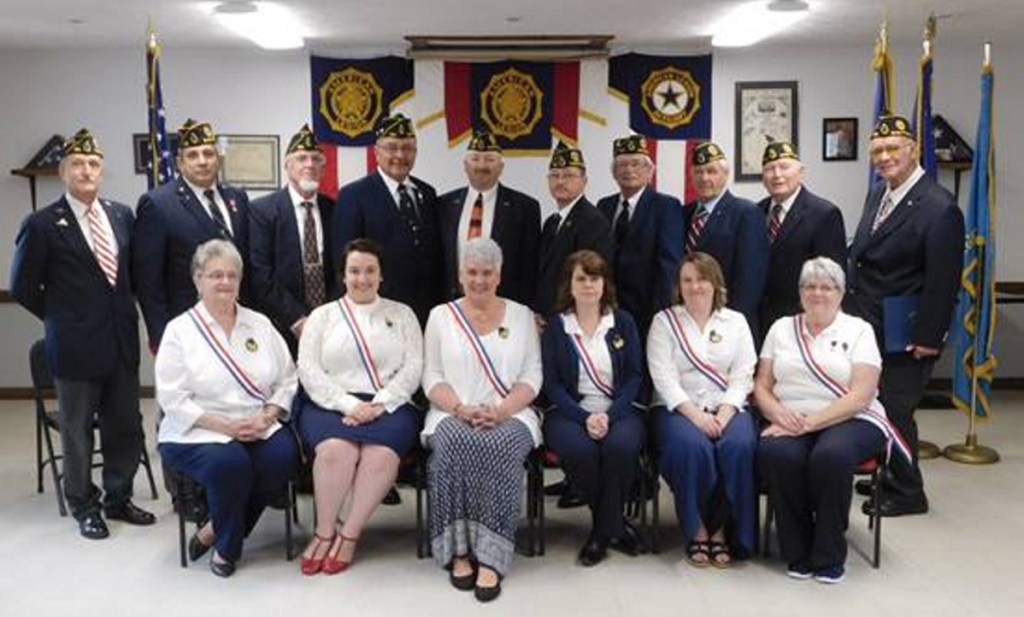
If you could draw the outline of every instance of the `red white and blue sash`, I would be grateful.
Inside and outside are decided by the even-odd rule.
[[[267,397],[251,378],[232,356],[228,348],[218,338],[197,308],[193,307],[187,312],[197,329],[213,353],[239,386],[251,397],[261,403],[266,403]]]
[[[679,319],[671,308],[666,308],[662,312],[683,354],[693,367],[722,391],[726,391],[728,387],[728,380],[716,370],[712,364],[700,356],[691,344]]]
[[[793,320],[794,331],[802,359],[810,373],[820,384],[838,399],[848,393],[848,389],[827,373],[814,357],[808,340],[804,335],[804,322],[803,315],[796,315]],[[855,416],[871,423],[880,429],[886,437],[886,450],[887,458],[891,457],[893,445],[908,462],[912,461],[911,449],[899,431],[893,426],[884,413],[876,404],[872,404]]]
[[[577,356],[580,360],[586,375],[593,384],[599,391],[610,399],[614,398],[614,389],[601,376],[593,360],[589,354],[581,337],[578,333],[569,335],[569,338],[572,343]]]
[[[376,366],[376,364],[366,340],[359,326],[353,311],[348,302],[346,297],[342,297],[338,302],[341,313],[349,328],[356,346],[365,371],[371,384],[372,388],[375,393],[383,388],[383,384]]]
[[[485,376],[495,391],[503,398],[509,396],[510,388],[506,386],[498,374],[491,358],[466,316],[457,302],[453,301],[446,304],[458,328],[464,333]]]

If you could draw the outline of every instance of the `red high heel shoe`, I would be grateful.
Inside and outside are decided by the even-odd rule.
[[[325,542],[328,546],[328,552],[335,539],[334,535],[326,538],[322,537],[317,534],[314,534],[315,539],[310,557],[302,556],[300,562],[300,566],[301,572],[305,575],[313,575],[324,570],[326,553],[320,557],[315,556]]]
[[[337,559],[337,556],[345,542],[357,543],[358,538],[349,537],[339,532],[337,535],[340,540],[337,544],[337,549],[332,545],[333,550],[329,551],[323,560],[322,571],[325,574],[332,575],[342,572],[351,566],[352,562]]]

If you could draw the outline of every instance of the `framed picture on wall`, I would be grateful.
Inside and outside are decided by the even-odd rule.
[[[850,118],[824,118],[822,133],[822,159],[827,162],[838,161],[856,161],[858,157],[857,147],[858,141],[858,120],[855,116]]]
[[[136,174],[143,175],[148,173],[148,168],[151,158],[148,133],[138,133],[133,135],[134,170]],[[177,154],[179,140],[179,136],[177,132],[168,132],[167,138],[170,149],[172,164],[172,171],[175,167],[175,161]]]
[[[759,180],[761,176],[761,159],[768,139],[789,141],[799,148],[798,127],[798,85],[796,81],[779,81],[775,82],[737,82],[735,86],[735,178],[740,181]]]
[[[279,135],[236,135],[230,134],[218,136],[218,149],[222,157],[220,173],[220,179],[239,188],[250,190],[275,190],[280,188],[280,170]]]

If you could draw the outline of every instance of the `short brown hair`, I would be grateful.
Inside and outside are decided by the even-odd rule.
[[[354,252],[359,252],[374,255],[377,259],[382,277],[384,268],[381,249],[378,244],[372,240],[367,238],[357,238],[348,242],[345,246],[340,261],[337,265],[336,274],[339,283],[344,287],[344,279],[348,256]]]
[[[681,304],[685,304],[678,284],[682,269],[687,264],[693,264],[697,271],[699,277],[710,282],[714,288],[712,307],[713,311],[721,309],[727,303],[727,290],[721,268],[716,259],[707,253],[697,251],[689,253],[685,256],[680,264],[676,279],[676,299]]]
[[[602,296],[600,300],[600,309],[602,314],[617,307],[614,284],[608,262],[597,252],[590,250],[580,250],[569,255],[563,265],[556,296],[555,308],[558,313],[570,311],[575,311],[574,299],[571,293],[572,274],[578,265],[586,275],[601,276],[604,283]]]

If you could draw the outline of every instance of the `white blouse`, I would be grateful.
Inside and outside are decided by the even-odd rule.
[[[607,346],[606,335],[615,325],[614,315],[611,311],[602,316],[593,335],[588,337],[584,332],[578,322],[575,313],[567,312],[562,314],[563,329],[567,336],[572,337],[579,335],[600,379],[610,387],[614,387],[614,376],[611,356]],[[605,413],[611,406],[614,401],[599,390],[585,371],[583,358],[579,357],[578,362],[579,377],[577,386],[581,399],[578,404],[588,413]]]
[[[666,314],[660,311],[653,320],[648,337],[647,350],[648,366],[654,387],[654,403],[675,411],[682,403],[691,401],[700,409],[713,412],[722,404],[732,405],[743,413],[749,395],[753,389],[753,377],[757,359],[752,336],[746,318],[739,312],[726,308],[713,311],[702,331],[683,305],[674,305],[669,309],[677,316],[691,347],[698,357],[712,365],[728,384],[724,392],[710,379],[698,370],[683,353]]]
[[[466,337],[446,304],[433,307],[429,316],[424,338],[425,364],[423,375],[423,389],[427,393],[439,383],[448,383],[464,405],[501,404],[503,399],[493,388]],[[508,388],[521,382],[539,394],[543,380],[540,344],[532,312],[529,308],[505,298],[505,313],[500,326],[479,339],[492,360],[496,373]],[[527,425],[536,446],[542,443],[539,417],[529,406],[511,417]],[[425,418],[423,437],[433,434],[436,426],[450,414],[433,405]]]
[[[266,316],[238,305],[235,325],[228,337],[200,301],[196,306],[200,317],[209,327],[218,341],[226,347],[231,357],[266,397],[265,403],[249,395],[223,364],[187,312],[175,317],[166,327],[155,361],[156,400],[165,415],[160,423],[158,441],[177,443],[228,443],[232,438],[224,434],[195,426],[195,422],[205,413],[222,415],[232,419],[242,419],[260,414],[265,404],[275,404],[289,414],[297,386],[296,372],[287,344]],[[281,427],[276,421],[262,437],[267,438]]]
[[[308,395],[320,407],[349,414],[360,401],[353,393],[374,394],[374,387],[362,359],[351,329],[342,313],[340,301],[334,301],[313,309],[304,326],[298,353],[298,376]],[[369,304],[348,303],[368,348],[383,387],[373,395],[372,402],[383,404],[390,413],[409,401],[419,385],[422,372],[422,335],[414,313],[406,304],[379,297]]]
[[[774,323],[766,336],[760,357],[772,360],[772,373],[775,380],[772,393],[786,407],[798,413],[809,415],[819,412],[835,400],[835,396],[818,381],[810,371],[802,358],[794,329],[794,317],[782,317]],[[817,364],[836,381],[845,386],[849,386],[853,365],[859,363],[881,368],[882,363],[872,326],[862,319],[840,312],[832,323],[816,336],[812,336],[807,329],[803,329],[804,335],[810,343],[810,350]],[[882,405],[874,398],[871,405],[873,409],[883,411]]]

